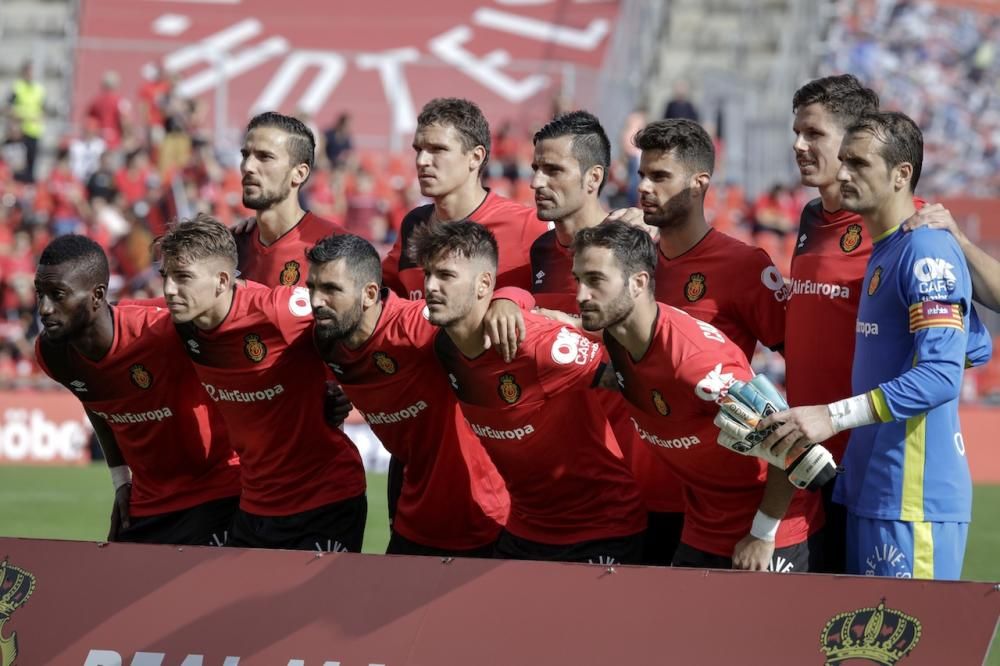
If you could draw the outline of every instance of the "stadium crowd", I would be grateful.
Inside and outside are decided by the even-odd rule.
[[[836,3],[838,14],[827,43],[828,52],[822,69],[827,73],[850,71],[882,94],[888,108],[904,111],[916,120],[924,131],[926,150],[924,192],[941,196],[995,197],[1000,189],[1000,16],[937,3],[906,0],[854,0]]]

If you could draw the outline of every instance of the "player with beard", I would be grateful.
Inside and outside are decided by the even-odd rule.
[[[545,315],[560,319],[552,310],[576,315],[579,311],[576,296],[577,284],[572,272],[573,257],[570,247],[577,231],[599,225],[607,215],[599,199],[610,164],[610,143],[598,119],[586,111],[576,111],[554,118],[534,135],[533,185],[538,219],[554,223],[554,229],[547,231],[534,242],[531,249],[532,294]],[[683,522],[684,500],[677,480],[663,460],[643,450],[645,445],[636,440],[635,432],[619,393],[602,391],[599,395],[613,426],[619,446],[641,488],[648,513],[648,526],[644,537],[642,563],[652,565],[669,565],[680,539]]]
[[[489,557],[510,509],[506,487],[463,415],[433,352],[433,343],[437,330],[427,319],[425,302],[404,300],[381,286],[381,262],[375,249],[361,237],[347,234],[325,238],[308,252],[309,272],[307,281],[315,320],[315,335],[323,357],[385,447],[406,466],[394,515],[387,554]],[[496,300],[487,315],[487,327],[499,347],[509,331],[517,330],[518,306]],[[534,303],[527,293],[516,289],[498,290],[496,298],[515,298],[526,308]]]
[[[172,318],[200,380],[224,418],[233,444],[241,458],[243,489],[229,544],[236,546],[358,552],[361,548],[367,511],[364,470],[357,450],[344,432],[325,423],[323,397],[327,370],[313,342],[313,322],[307,289],[300,287],[267,288],[255,283],[235,284],[236,248],[231,232],[215,220],[205,215],[176,225],[159,241],[165,297]]]
[[[66,387],[80,400],[96,432],[110,470],[115,493],[109,541],[205,545],[224,545],[240,494],[240,466],[229,442],[221,415],[209,401],[176,335],[167,310],[133,306],[111,306],[106,300],[109,271],[107,258],[99,245],[84,236],[66,235],[53,240],[42,252],[34,281],[43,330],[36,340],[36,358],[45,373]]]
[[[899,113],[871,113],[861,116],[846,130],[838,155],[841,206],[861,217],[874,246],[866,268],[856,322],[851,395],[827,404],[793,408],[767,417],[759,428],[781,424],[761,444],[776,453],[800,442],[824,442],[840,431],[852,430],[833,498],[847,508],[846,573],[901,577],[959,579],[971,510],[971,484],[957,407],[966,363],[984,362],[990,355],[989,333],[974,326],[970,272],[956,240],[947,231],[922,228],[905,234],[899,226],[916,213],[914,194],[922,169],[923,143],[921,131],[909,117]]]
[[[714,168],[715,153],[711,139],[700,125],[687,119],[670,119],[651,123],[637,133],[633,142],[641,150],[639,192],[645,223],[659,229],[655,295],[657,301],[671,305],[717,327],[751,359],[758,341],[771,349],[781,349],[784,334],[784,302],[787,292],[779,272],[765,251],[747,245],[709,226],[705,218],[704,203]],[[633,456],[633,467],[641,480],[649,502],[663,515],[664,529],[678,539],[680,526],[674,513],[678,506],[678,499],[667,480],[654,476],[659,460],[648,447],[638,447]],[[795,501],[789,512],[793,516],[805,512],[813,529],[818,530],[822,523],[818,502],[811,497]]]
[[[255,211],[254,221],[235,228],[241,277],[270,286],[293,286],[304,284],[304,252],[323,238],[336,233],[344,233],[343,227],[301,209],[299,193],[309,179],[314,162],[315,141],[311,130],[298,119],[273,112],[266,112],[253,117],[248,124],[241,151],[242,199],[244,206]]]
[[[637,486],[624,462],[612,453],[613,435],[594,391],[589,390],[604,370],[601,345],[558,323],[538,315],[525,316],[526,336],[509,364],[494,354],[484,353],[483,334],[484,316],[493,297],[497,260],[497,242],[487,228],[471,221],[422,226],[414,235],[413,255],[424,268],[429,321],[440,328],[433,346],[464,414],[506,482],[511,502],[510,517],[494,552],[502,558],[605,563],[637,563],[646,521]]]
[[[433,204],[416,207],[405,216],[396,242],[383,263],[385,285],[404,298],[417,299],[423,296],[423,271],[409,252],[409,241],[415,230],[423,225],[468,219],[482,224],[494,234],[500,247],[500,255],[496,287],[513,286],[527,290],[531,288],[530,249],[532,242],[546,230],[546,225],[539,221],[534,210],[498,196],[482,185],[482,176],[488,164],[491,142],[488,122],[477,105],[465,99],[437,98],[427,103],[420,112],[413,141],[417,174],[421,194],[433,200]]]
[[[713,424],[718,402],[735,380],[747,381],[754,375],[741,349],[713,326],[654,300],[656,255],[654,243],[644,231],[617,221],[580,231],[574,239],[574,273],[579,283],[577,295],[584,329],[603,332],[620,390],[629,404],[632,423],[648,449],[669,464],[681,481],[687,507],[681,542],[672,560],[675,566],[733,568],[782,572],[810,570],[809,524],[801,514],[784,517],[794,490],[783,471],[758,458],[739,456],[716,444],[719,429]]]

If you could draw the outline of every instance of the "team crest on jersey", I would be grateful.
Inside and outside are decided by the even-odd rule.
[[[862,227],[858,224],[850,224],[840,239],[840,247],[844,253],[849,253],[856,249],[860,246],[862,238],[861,237]]]
[[[653,390],[651,395],[653,403],[657,411],[663,416],[668,416],[670,413],[670,409],[662,395],[658,390]]]
[[[373,361],[378,369],[385,374],[390,375],[396,373],[398,366],[395,360],[385,353],[383,352],[375,352],[372,356]]]
[[[129,369],[131,382],[140,389],[149,389],[153,380],[151,373],[141,364],[134,364]]]
[[[880,284],[882,270],[882,266],[877,266],[875,269],[869,282],[868,288],[867,292],[869,296],[873,296],[877,290]]]
[[[291,260],[285,263],[282,271],[280,275],[280,285],[285,286],[291,286],[297,284],[300,278],[300,265],[298,261]]]
[[[248,359],[255,363],[261,362],[265,357],[268,350],[258,334],[250,334],[244,337],[245,344],[244,353]]]
[[[512,374],[505,374],[500,377],[500,381],[498,389],[498,393],[503,400],[509,404],[513,404],[517,402],[521,395],[521,387],[516,383],[515,378]]]
[[[688,302],[696,302],[704,296],[706,291],[706,278],[704,274],[700,273],[692,273],[688,281],[685,286],[685,297]]]

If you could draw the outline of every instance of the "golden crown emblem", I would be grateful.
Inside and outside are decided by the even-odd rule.
[[[876,607],[869,607],[841,613],[833,617],[825,626],[820,638],[822,651],[826,656],[825,664],[829,666],[853,659],[867,659],[883,666],[892,666],[914,649],[919,641],[922,632],[921,623],[914,617],[897,610],[886,607],[884,597]]]
[[[17,656],[17,635],[13,632],[7,639],[3,635],[3,627],[16,609],[25,604],[28,599],[34,591],[36,582],[34,575],[25,570],[10,564],[5,560],[0,562],[0,666],[13,666]]]

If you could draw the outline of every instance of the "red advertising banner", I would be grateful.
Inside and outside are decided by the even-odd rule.
[[[0,539],[0,662],[6,666],[469,666],[727,664],[894,664],[904,657],[906,666],[982,663],[1000,615],[1000,590],[993,584],[659,568],[383,556]]]
[[[549,118],[553,99],[569,89],[580,104],[595,97],[597,75],[611,38],[618,11],[618,0],[488,0],[472,3],[461,0],[427,0],[416,5],[380,0],[351,3],[301,0],[287,5],[263,0],[201,0],[186,2],[159,0],[86,0],[80,4],[80,32],[75,62],[74,117],[80,121],[90,101],[98,93],[104,71],[114,70],[122,77],[121,91],[132,100],[155,62],[177,78],[180,96],[204,100],[212,118],[221,113],[229,127],[242,128],[252,113],[264,110],[307,113],[324,128],[340,111],[352,112],[355,133],[363,137],[397,137],[408,147],[420,107],[432,97],[453,96],[473,98],[496,124],[505,119],[535,122]]]
[[[0,391],[0,464],[84,464],[90,461],[89,441],[91,426],[79,401],[67,391],[61,389],[54,391],[23,390],[19,391]]]

